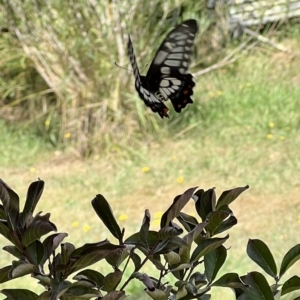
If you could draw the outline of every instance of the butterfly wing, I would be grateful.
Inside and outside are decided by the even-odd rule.
[[[148,107],[150,107],[153,112],[157,112],[162,118],[165,117],[169,117],[168,114],[168,109],[159,98],[155,97],[155,95],[150,91],[152,90],[147,81],[145,76],[140,75],[134,51],[133,45],[131,41],[129,34],[128,37],[128,41],[127,50],[130,61],[133,71],[135,79],[135,87],[140,97]]]
[[[170,99],[175,110],[178,114],[188,103],[193,103],[191,96],[193,93],[193,88],[195,85],[191,74],[187,73],[192,53],[192,49],[195,37],[198,30],[198,26],[196,20],[191,19],[182,23],[169,33],[162,43],[155,56],[146,76],[148,83],[154,90],[158,90],[165,100]]]

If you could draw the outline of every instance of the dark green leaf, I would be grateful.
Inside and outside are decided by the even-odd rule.
[[[131,258],[134,264],[135,268],[135,272],[138,271],[141,265],[141,259],[137,254],[133,252],[131,255]]]
[[[223,192],[219,198],[216,206],[217,210],[222,206],[224,205],[228,205],[234,201],[240,194],[249,188],[248,184],[247,186],[244,187],[240,187],[229,190]]]
[[[31,184],[28,189],[27,195],[24,207],[21,218],[22,227],[23,229],[26,222],[27,216],[32,216],[34,210],[43,192],[44,186],[44,182],[43,180],[39,180],[32,183]]]
[[[6,239],[15,244],[14,237],[13,239],[13,234],[12,234],[10,229],[9,229],[7,221],[0,220],[0,234],[4,236]]]
[[[249,286],[247,288],[247,292],[251,300],[274,300],[273,294],[266,279],[265,278],[261,273],[257,272],[249,272],[245,279],[245,283]]]
[[[124,248],[112,253],[106,256],[105,259],[109,264],[115,268],[120,266],[123,261],[129,256],[129,252],[127,248]]]
[[[191,198],[194,192],[197,188],[197,187],[189,189],[188,190],[184,192],[181,196],[174,199],[173,203],[163,215],[161,219],[161,225],[160,223],[161,228],[165,227],[170,225],[170,223],[173,219],[177,217],[183,208],[188,202]]]
[[[169,252],[165,254],[164,253],[164,257],[167,262],[170,266],[178,264],[180,262],[180,258],[179,254],[173,251]]]
[[[5,212],[7,217],[6,220],[8,221],[8,225],[12,230],[17,231],[18,227],[19,215],[19,198],[17,194],[1,179],[0,180],[0,198],[2,201]]]
[[[88,281],[83,280],[81,281],[75,282],[70,285],[67,290],[63,295],[65,296],[63,297],[70,297],[71,299],[81,298],[88,298],[88,299],[96,297],[101,296],[101,292],[95,289],[93,284],[92,283]]]
[[[39,265],[43,258],[44,254],[44,247],[42,243],[38,240],[37,240],[27,246],[27,254],[30,258],[30,261],[36,265]]]
[[[181,211],[177,217],[177,218],[179,221],[188,232],[189,232],[194,229],[198,222],[196,218]]]
[[[290,278],[283,284],[282,288],[282,292],[281,294],[282,296],[286,294],[300,289],[300,277],[299,277],[295,275],[296,276],[294,276]]]
[[[191,262],[195,262],[199,260],[202,257],[211,251],[212,251],[222,245],[229,237],[228,234],[226,237],[222,238],[213,238],[205,240],[200,244],[197,246],[193,253],[191,257]]]
[[[72,266],[73,270],[69,274],[79,270],[87,267],[103,259],[108,255],[112,253],[123,249],[123,246],[117,246],[110,244],[106,244],[108,245],[98,246],[100,247],[91,248],[85,251],[81,256]],[[72,254],[71,258],[71,260],[73,256]],[[73,255],[75,252],[74,250]]]
[[[22,245],[27,246],[34,241],[40,239],[43,235],[47,234],[52,231],[56,231],[56,226],[52,223],[48,221],[38,220],[29,225],[29,226],[25,231],[23,234],[22,239]]]
[[[210,236],[213,236],[220,225],[225,219],[229,217],[229,213],[225,211],[214,211],[210,213],[209,213],[207,217],[208,221],[209,219],[209,224],[205,227],[206,231],[210,233]]]
[[[28,263],[21,262],[17,262],[13,261],[13,265],[10,274],[11,278],[16,278],[21,277],[28,274],[39,272],[38,267],[32,264]]]
[[[20,259],[24,259],[24,256],[20,250],[15,246],[6,246],[2,248],[4,249],[2,250],[4,250],[11,254],[17,258]]]
[[[26,300],[36,300],[38,296],[38,295],[33,292],[29,290],[23,289],[4,289],[0,291],[8,298],[5,299],[14,300],[21,300],[19,299]]]
[[[49,258],[61,243],[63,240],[63,239],[67,237],[69,235],[66,233],[59,233],[57,234],[53,234],[47,237],[43,242],[44,248],[45,248],[45,252],[44,256],[43,261],[44,262]],[[65,261],[62,263],[66,263],[66,259]],[[71,248],[74,249],[76,248],[72,245],[75,248]],[[64,254],[66,254],[65,251]]]
[[[158,254],[162,254],[167,253],[180,247],[188,247],[188,245],[184,240],[179,237],[173,237],[169,239],[161,242],[160,242],[153,252],[154,253]]]
[[[116,221],[110,206],[106,199],[100,194],[98,194],[92,201],[92,205],[95,211],[104,224],[114,237],[120,240],[122,239],[122,235],[121,230],[119,226]]]
[[[146,209],[145,212],[143,222],[140,231],[140,241],[141,245],[143,245],[147,250],[148,248],[148,236],[150,225],[150,220],[151,218],[150,213],[148,209]]]
[[[223,232],[229,229],[235,225],[237,224],[237,220],[230,208],[226,205],[224,205],[218,209],[220,210],[218,211],[225,211],[229,213],[230,214],[229,218],[228,218],[222,222],[214,232],[215,235]]]
[[[117,270],[111,273],[110,273],[104,277],[103,282],[104,287],[107,292],[109,292],[115,290],[115,289],[120,282],[122,278],[123,273],[119,270],[117,268]]]
[[[216,198],[215,189],[213,188],[204,192],[201,197],[196,201],[195,205],[198,215],[201,217],[202,221],[205,221],[209,213],[210,213],[215,210],[215,206]]]
[[[282,262],[281,265],[280,272],[279,276],[282,277],[285,272],[297,261],[300,259],[300,245],[298,244],[289,250],[284,257]]]
[[[94,270],[88,269],[85,270],[76,274],[77,275],[73,277],[73,279],[78,280],[87,280],[94,283],[94,284],[97,288],[101,289],[103,285],[104,276],[100,273]]]
[[[267,246],[263,241],[256,239],[249,239],[247,247],[247,252],[248,256],[260,266],[263,270],[274,278],[277,276],[277,268],[272,254]]]
[[[218,272],[224,263],[226,259],[227,255],[227,251],[225,247],[222,245],[221,246],[210,252],[204,256],[204,260],[205,272],[207,278],[209,282],[212,282],[215,278]]]
[[[150,248],[152,248],[157,245],[157,244],[159,241],[160,240],[158,236],[158,232],[150,230],[148,234],[148,240],[147,242]],[[124,244],[132,245],[136,245],[140,243],[140,233],[138,232],[127,238],[124,242]]]
[[[201,274],[200,272],[196,272],[190,277],[189,282],[191,282],[198,288],[203,287],[201,286],[207,285],[207,282],[205,274]]]
[[[61,260],[62,264],[66,265],[69,260],[69,258],[74,251],[76,249],[74,245],[70,243],[64,243],[62,244],[61,245]]]
[[[12,279],[9,277],[10,272],[11,274],[12,265],[11,265],[4,267],[0,269],[0,283],[3,283],[10,280]]]
[[[245,289],[244,285],[241,280],[238,274],[236,273],[226,273],[213,283],[212,286],[225,287],[227,287],[235,289],[239,288],[240,289]]]
[[[184,263],[188,263],[190,259],[190,253],[192,242],[195,241],[200,234],[208,223],[210,221],[206,221],[199,224],[190,232],[182,238],[188,245],[188,247],[181,247],[179,250],[179,254],[181,257],[181,262]]]
[[[168,227],[161,228],[158,233],[158,236],[160,240],[166,240],[166,239],[180,235],[183,231],[181,228],[177,228],[172,226],[166,226]]]

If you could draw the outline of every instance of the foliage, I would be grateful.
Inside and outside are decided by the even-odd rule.
[[[0,269],[0,283],[31,274],[46,289],[40,296],[29,290],[5,289],[1,291],[9,299],[56,299],[73,299],[82,298],[89,299],[97,297],[105,299],[124,299],[126,287],[131,280],[137,279],[143,282],[147,294],[153,299],[210,299],[209,291],[213,287],[228,287],[233,290],[237,299],[274,299],[300,288],[300,278],[294,275],[281,286],[279,282],[284,273],[300,258],[300,245],[293,246],[283,258],[279,273],[271,252],[265,243],[259,240],[250,239],[247,248],[247,255],[275,280],[273,286],[269,285],[264,275],[258,272],[250,272],[246,275],[231,273],[225,274],[216,280],[217,274],[226,260],[228,250],[224,245],[230,236],[223,233],[237,224],[237,220],[229,206],[242,193],[247,190],[247,186],[224,191],[217,200],[214,188],[207,190],[192,188],[177,196],[162,216],[159,231],[150,230],[150,213],[147,208],[139,231],[125,238],[125,228],[121,229],[115,219],[111,208],[106,199],[99,194],[92,201],[93,208],[108,230],[118,241],[117,246],[106,240],[90,244],[85,244],[77,248],[72,243],[62,241],[67,237],[67,233],[49,234],[58,229],[50,220],[50,214],[33,213],[43,193],[44,183],[41,179],[29,185],[24,210],[20,212],[19,196],[1,179],[0,184],[1,214],[0,233],[12,244],[2,248],[17,259],[11,264]],[[112,272],[106,274],[87,268],[103,259],[112,267]],[[199,223],[195,217],[183,213],[182,209],[190,200],[194,200],[196,212],[203,222]],[[141,272],[146,263],[154,264],[158,274],[154,277]],[[164,282],[166,274],[172,274],[175,280],[174,286]],[[131,263],[135,270],[126,279],[124,273]],[[204,266],[204,274],[198,271],[200,263]],[[76,274],[71,282],[69,276]]]

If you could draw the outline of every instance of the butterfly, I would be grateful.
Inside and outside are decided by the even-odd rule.
[[[151,110],[159,114],[161,118],[168,117],[168,109],[163,102],[169,98],[177,114],[189,103],[193,103],[192,99],[194,83],[192,75],[187,73],[192,53],[192,49],[195,37],[198,30],[198,26],[196,20],[190,19],[180,24],[167,35],[158,49],[145,77],[140,75],[135,56],[132,42],[129,35],[127,49],[128,54],[135,78],[135,87],[140,97]]]

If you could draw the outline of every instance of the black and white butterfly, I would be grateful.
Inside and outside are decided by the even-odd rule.
[[[191,74],[187,73],[192,53],[192,49],[195,37],[198,30],[198,26],[196,20],[191,19],[183,22],[170,32],[166,37],[159,48],[150,66],[146,76],[140,75],[136,60],[132,43],[129,35],[128,38],[128,55],[132,66],[135,79],[135,87],[140,97],[144,102],[153,112],[157,112],[162,117],[168,117],[168,108],[164,105],[163,101],[170,99],[176,112],[180,113],[183,108],[189,103],[193,103],[191,97],[195,85]]]

